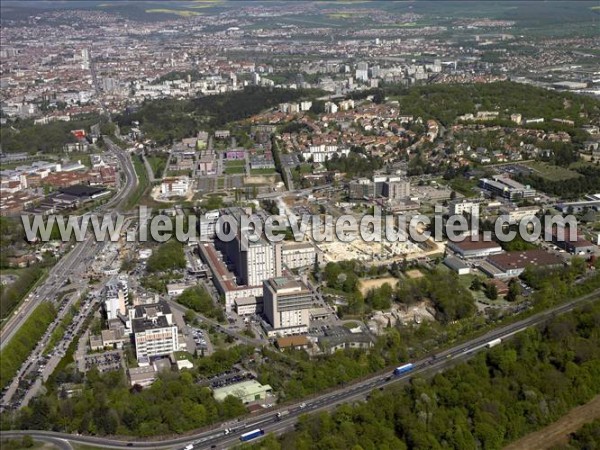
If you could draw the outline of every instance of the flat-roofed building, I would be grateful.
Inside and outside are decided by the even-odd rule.
[[[152,365],[149,365],[144,367],[129,368],[127,372],[128,372],[128,377],[130,381],[131,386],[138,385],[144,387],[151,385],[155,381],[157,377],[157,373],[155,369]]]
[[[272,387],[269,385],[263,385],[255,380],[248,380],[242,382],[233,384],[226,386],[213,389],[213,397],[218,401],[222,401],[229,396],[237,397],[245,404],[266,399],[268,395],[272,393]]]
[[[172,352],[179,350],[178,331],[177,327],[173,322],[172,312],[168,304],[164,300],[157,303],[137,306],[134,308],[130,309],[130,316],[134,337],[137,359],[143,359],[168,355]]]
[[[306,336],[287,336],[285,337],[281,337],[276,340],[276,345],[280,350],[297,349],[308,349],[310,342]]]
[[[495,254],[503,253],[502,247],[496,241],[484,241],[483,236],[469,236],[460,242],[448,242],[448,247],[458,255],[465,259],[472,258],[483,258]]]
[[[565,229],[564,234],[560,231],[552,234],[552,241],[555,245],[572,254],[580,256],[588,257],[595,254],[599,248],[591,242],[579,235],[572,238],[568,229]]]
[[[491,179],[483,178],[479,180],[479,186],[492,194],[503,197],[512,201],[521,199],[534,197],[536,195],[536,191],[529,186],[526,186],[506,176],[496,176]]]
[[[299,242],[297,243],[287,243],[283,242],[281,246],[281,259],[283,264],[290,269],[294,269],[306,267],[311,267],[315,262],[317,255],[316,247],[310,243]]]
[[[234,300],[235,305],[236,313],[241,316],[255,315],[263,313],[263,301],[258,298],[254,296],[248,297],[241,297]]]
[[[457,258],[449,256],[450,257],[445,258],[443,262],[446,266],[459,275],[465,275],[470,273],[470,266],[463,261]]]
[[[277,243],[272,243],[261,236],[256,235],[249,225],[244,228],[243,223],[245,217],[248,221],[252,217],[260,219],[256,216],[252,216],[251,211],[240,208],[227,208],[222,214],[232,217],[238,225],[232,226],[226,222],[223,226],[225,234],[236,231],[233,239],[227,241],[215,240],[215,247],[222,251],[232,264],[240,285],[251,286],[261,286],[264,280],[281,275],[281,245]]]
[[[524,271],[526,267],[531,266],[543,268],[559,268],[564,266],[564,260],[558,256],[541,249],[533,249],[533,250],[510,252],[490,256],[485,260],[500,271],[489,274],[496,278],[505,278],[518,277]],[[481,268],[485,271],[485,267]]]
[[[500,213],[508,218],[509,224],[516,224],[524,219],[533,217],[540,211],[540,207],[536,206],[523,207],[509,206],[504,207],[500,208]]]
[[[201,242],[199,245],[199,249],[202,260],[208,267],[212,275],[212,279],[218,292],[225,297],[225,308],[227,312],[233,311],[236,299],[241,298],[255,296],[260,296],[264,293],[262,284],[257,286],[246,286],[237,284],[236,277],[226,266],[220,252],[218,252],[213,244]]]
[[[276,335],[281,335],[281,336],[306,333],[308,330],[309,320],[309,311],[312,307],[313,303],[313,296],[311,291],[302,283],[290,277],[279,277],[269,279],[264,281],[263,292],[264,314]]]
[[[474,217],[479,217],[480,207],[480,202],[462,199],[460,200],[450,201],[448,205],[449,207],[449,216],[462,215],[466,213]]]

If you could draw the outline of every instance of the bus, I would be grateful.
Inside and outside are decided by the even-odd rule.
[[[265,434],[264,430],[259,428],[248,432],[241,435],[240,437],[240,441],[245,442],[249,441],[256,438],[263,436]]]
[[[393,374],[396,376],[398,376],[410,371],[414,368],[414,365],[411,363],[409,363],[402,366],[400,366],[395,369],[394,368]]]

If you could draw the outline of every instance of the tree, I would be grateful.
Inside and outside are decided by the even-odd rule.
[[[188,309],[185,314],[184,317],[184,319],[187,324],[191,324],[195,322],[196,320],[196,315],[194,311],[190,309]]]
[[[507,295],[506,296],[506,300],[511,302],[516,301],[521,294],[522,291],[521,286],[517,279],[512,279],[510,280],[509,285],[509,290]]]
[[[498,290],[495,284],[491,283],[487,283],[485,290],[485,296],[491,300],[496,300],[498,297]]]
[[[471,290],[478,291],[481,289],[482,285],[481,279],[477,277],[473,279],[470,288]]]

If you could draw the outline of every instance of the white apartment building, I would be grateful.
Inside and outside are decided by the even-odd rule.
[[[478,219],[480,213],[479,202],[470,201],[462,199],[464,200],[457,200],[449,202],[449,215],[462,215],[466,213]]]
[[[169,355],[171,353],[179,350],[178,333],[178,329],[173,320],[172,313],[168,304],[164,301],[159,301],[158,303],[138,306],[130,310],[130,317],[134,336],[134,340],[136,351],[136,358],[146,362],[152,357]]]
[[[106,285],[104,295],[105,295],[104,306],[107,316],[108,321],[109,320],[117,318],[119,314],[124,316],[127,315],[127,307],[129,295],[128,294],[128,282],[124,279],[117,279],[115,278]]]
[[[326,102],[324,106],[324,109],[326,113],[333,114],[337,113],[339,108],[338,107],[335,103],[331,102]]]
[[[311,267],[314,265],[317,255],[315,246],[313,244],[300,242],[287,243],[283,242],[281,249],[281,258],[283,265],[290,269],[294,269],[306,267]]]
[[[300,102],[300,110],[303,111],[309,111],[312,106],[312,102],[310,101],[304,101]]]
[[[309,150],[302,153],[305,160],[310,160],[311,158],[313,162],[322,163],[332,158],[334,154],[347,156],[351,150],[347,149],[341,149],[336,145],[328,145],[323,144],[319,145],[312,145],[307,149]]]
[[[308,329],[310,319],[309,312],[312,307],[313,301],[313,297],[311,292],[304,284],[289,277],[279,277],[265,280],[263,286],[263,306],[264,314],[267,319],[268,323],[272,326],[272,330],[268,330],[268,334],[281,336],[306,333]]]
[[[240,255],[241,262],[240,266],[243,283],[249,286],[258,286],[262,285],[263,281],[274,276],[278,276],[281,271],[281,252],[279,244],[273,244],[263,239],[256,242],[249,242],[247,251],[241,250]]]

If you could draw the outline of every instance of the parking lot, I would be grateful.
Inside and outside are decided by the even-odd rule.
[[[85,370],[88,371],[94,366],[101,372],[105,372],[114,370],[118,370],[122,367],[122,363],[123,359],[121,351],[113,351],[100,354],[91,354],[85,356]]]

